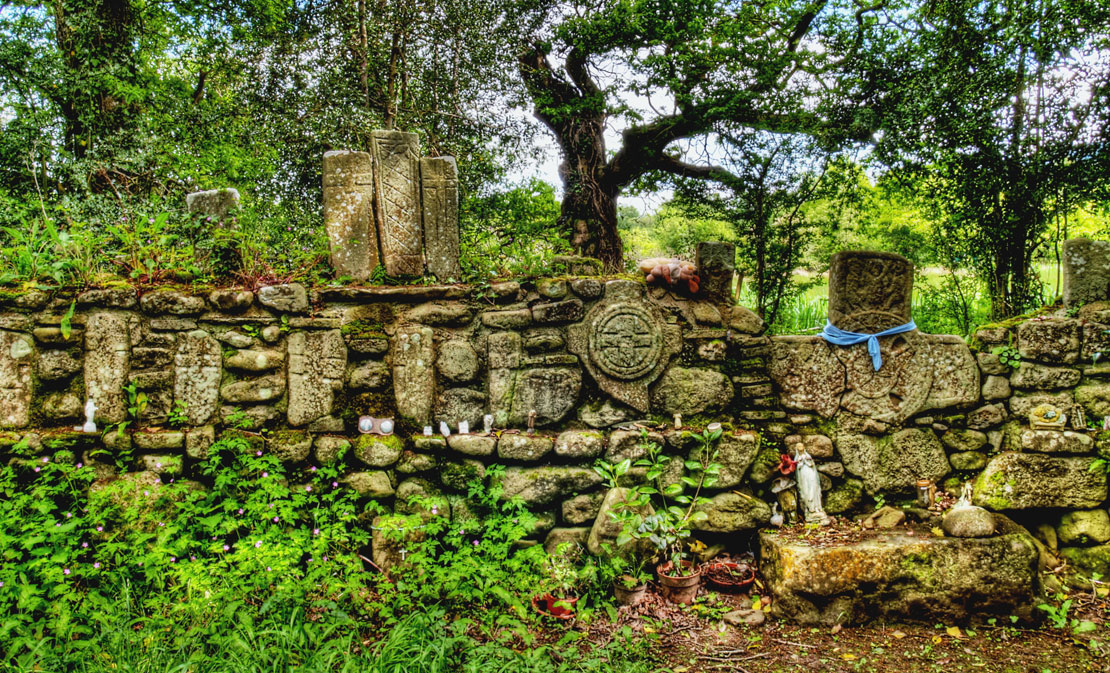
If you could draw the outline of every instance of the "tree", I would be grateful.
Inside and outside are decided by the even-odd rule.
[[[843,171],[828,171],[832,158],[803,136],[753,132],[744,134],[725,134],[721,136],[724,161],[708,175],[721,190],[704,181],[681,180],[679,204],[692,216],[721,218],[731,224],[737,244],[737,266],[755,295],[755,310],[768,324],[776,321],[782,302],[796,290],[794,273],[817,230],[807,208],[814,200],[831,195]]]
[[[554,135],[562,154],[561,177],[565,185],[560,220],[573,233],[572,244],[579,252],[599,258],[611,268],[623,266],[622,244],[617,229],[617,196],[635,182],[661,174],[706,179],[713,170],[707,149],[716,133],[738,129],[811,134],[831,142],[846,138],[867,138],[871,129],[865,113],[849,103],[855,92],[836,81],[872,26],[872,8],[851,0],[775,0],[759,3],[718,0],[579,0],[561,5],[547,32],[532,36],[520,53],[520,70],[536,116]],[[606,146],[606,133],[614,123],[623,125],[619,146],[612,152]]]
[[[971,264],[986,280],[995,319],[1018,314],[1038,302],[1038,282],[1030,263],[1046,240],[1047,224],[1108,185],[1107,114],[1110,91],[1110,63],[1106,50],[1110,36],[1110,7],[1100,0],[937,0],[923,5],[898,7],[888,15],[886,45],[868,54],[870,60],[862,69],[868,78],[889,82],[872,100],[884,130],[876,156],[918,191],[951,242],[962,247]]]

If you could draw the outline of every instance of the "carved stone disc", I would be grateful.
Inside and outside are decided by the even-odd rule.
[[[608,305],[596,316],[590,325],[589,340],[589,355],[594,364],[605,373],[618,379],[631,380],[645,375],[657,366],[663,345],[663,333],[653,316],[644,307],[625,304]]]

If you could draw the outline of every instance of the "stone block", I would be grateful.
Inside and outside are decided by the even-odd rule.
[[[211,425],[207,425],[188,429],[185,436],[185,445],[186,455],[195,460],[202,460],[207,459],[209,447],[215,442],[215,428]]]
[[[873,333],[908,323],[911,318],[913,279],[913,265],[902,256],[892,253],[869,251],[844,251],[834,254],[830,260],[829,279],[829,321],[839,328],[854,332]]]
[[[393,339],[393,377],[396,406],[399,415],[421,426],[429,424],[432,419],[433,406],[435,399],[433,331],[430,327],[413,327],[398,329]]]
[[[914,488],[918,479],[926,478],[938,483],[949,471],[949,461],[940,442],[930,429],[906,429],[884,437],[878,438],[866,435],[841,433],[837,436],[836,444],[848,472],[862,478],[867,492],[872,494],[880,492],[905,492]]]
[[[136,448],[144,450],[163,451],[173,449],[179,449],[183,447],[185,443],[185,434],[181,431],[140,431],[133,433],[132,438],[133,443]]]
[[[598,431],[582,430],[567,430],[560,434],[555,441],[554,448],[555,454],[562,457],[567,457],[582,460],[588,460],[598,457],[604,451],[606,443],[604,434]]]
[[[390,368],[383,362],[377,361],[367,361],[354,366],[348,366],[346,378],[348,388],[352,390],[379,390],[388,386],[391,380]]]
[[[531,308],[533,320],[540,324],[554,324],[579,321],[583,318],[584,310],[582,302],[576,298],[563,301],[537,304]]]
[[[395,490],[387,472],[381,471],[350,472],[342,478],[341,482],[352,489],[361,496],[374,499],[388,498],[394,495]]]
[[[1012,396],[1008,402],[1011,415],[1025,419],[1034,408],[1043,404],[1048,404],[1058,408],[1070,410],[1075,403],[1072,391],[1063,391],[1056,393],[1033,393],[1019,392]]]
[[[356,442],[354,452],[355,457],[367,465],[374,467],[387,467],[396,463],[400,457],[403,450],[403,443],[399,436],[393,435],[377,435],[368,434],[360,436]]]
[[[250,308],[254,300],[254,293],[248,290],[242,289],[219,289],[211,291],[208,296],[208,300],[211,305],[218,310],[231,313],[241,313]]]
[[[1009,369],[1006,365],[1002,364],[1000,356],[992,353],[978,352],[975,356],[981,371],[984,375],[1002,376],[1008,374]]]
[[[981,390],[982,397],[986,400],[999,400],[1009,398],[1012,393],[1008,377],[993,375],[989,375],[985,377]]]
[[[544,549],[549,554],[555,554],[563,545],[576,546],[574,545],[586,546],[589,534],[591,529],[588,527],[567,527],[563,528],[553,528],[547,535],[544,542]]]
[[[428,271],[442,281],[461,279],[462,272],[459,262],[460,254],[458,172],[455,158],[450,156],[424,158],[420,160],[421,199],[422,203],[424,247]]]
[[[700,281],[700,293],[711,302],[730,305],[734,303],[733,291],[735,272],[735,245],[730,242],[701,242],[697,245],[695,263]]]
[[[1079,238],[1066,240],[1062,245],[1062,254],[1063,300],[1065,306],[1072,307],[1110,299],[1110,242]]]
[[[974,430],[950,429],[942,435],[941,440],[944,446],[954,451],[960,452],[975,451],[983,447],[987,442],[987,438],[984,433]]]
[[[360,281],[366,281],[381,261],[372,209],[373,197],[373,181],[372,158],[370,153],[340,150],[326,152],[323,157],[323,213],[324,227],[329,243],[331,264],[337,277],[348,277]]]
[[[502,499],[520,497],[523,502],[530,505],[545,505],[598,485],[602,481],[600,476],[591,469],[583,467],[557,466],[546,466],[542,467],[510,467],[506,469],[502,481],[503,490]]]
[[[321,435],[316,438],[314,442],[314,450],[317,461],[323,464],[329,464],[336,461],[341,453],[350,448],[351,444],[349,440],[343,437],[326,435]]]
[[[1060,364],[1072,364],[1078,359],[1080,343],[1080,322],[1073,319],[1032,319],[1018,325],[1016,332],[1017,336],[1017,347],[1023,359]]]
[[[278,399],[285,393],[285,382],[283,378],[275,376],[268,376],[227,384],[220,388],[220,395],[223,400],[233,404],[266,402]]]
[[[565,522],[572,525],[579,525],[589,523],[595,520],[599,514],[602,503],[605,497],[605,492],[596,492],[579,495],[564,501],[561,507],[562,517]]]
[[[481,314],[481,322],[487,327],[495,329],[517,329],[525,327],[532,324],[532,313],[531,309],[525,308],[523,309],[517,309],[493,311],[487,311]]]
[[[1074,401],[1085,409],[1090,414],[1097,416],[1105,416],[1110,415],[1110,383],[1086,383],[1074,389]]]
[[[220,219],[224,218],[238,209],[240,204],[240,195],[237,189],[231,188],[222,188],[188,193],[185,199],[188,212],[199,215]]]
[[[1006,452],[993,457],[975,482],[973,499],[974,504],[998,511],[1037,508],[1091,508],[1099,506],[1107,497],[1107,479],[1105,470],[1090,471],[1092,458],[1066,458],[1037,454]]]
[[[261,304],[274,310],[286,313],[301,313],[307,311],[309,307],[306,288],[298,283],[285,284],[264,286],[258,291],[258,299]]]
[[[708,502],[696,509],[706,514],[706,518],[692,523],[691,527],[695,530],[714,533],[733,533],[755,529],[767,525],[771,516],[771,509],[766,503],[752,496],[734,492],[725,492],[710,498]]]
[[[461,421],[467,421],[471,428],[480,428],[486,409],[487,396],[479,390],[463,388],[453,388],[443,391],[437,398],[435,415],[434,419],[437,426],[440,421],[445,422],[452,428],[457,430]]]
[[[504,459],[522,461],[538,461],[551,452],[554,446],[554,440],[550,437],[522,434],[502,434],[497,443],[497,452],[499,457]]]
[[[447,438],[447,445],[453,450],[465,455],[474,456],[492,456],[496,449],[498,441],[496,436],[490,435],[476,435],[468,434],[464,435],[454,434]]]
[[[718,371],[709,369],[673,366],[668,369],[652,389],[652,404],[655,409],[667,415],[678,413],[686,416],[690,416],[712,410],[719,410],[731,404],[734,393],[732,384],[728,377]]]
[[[594,278],[577,278],[570,281],[569,285],[572,291],[579,296],[585,299],[595,299],[601,295],[603,288],[600,281]]]
[[[310,454],[313,443],[313,436],[306,431],[290,430],[281,430],[271,435],[267,444],[270,452],[284,462],[298,462],[306,460]]]
[[[1021,437],[1021,445],[1024,450],[1046,453],[1073,453],[1077,454],[1090,453],[1094,447],[1094,441],[1088,434],[1066,430],[1034,430],[1030,429],[1022,432]]]
[[[0,428],[21,428],[27,426],[30,421],[30,417],[33,387],[32,373],[35,360],[35,347],[32,338],[26,333],[0,331]]]
[[[124,314],[104,311],[89,315],[85,343],[84,376],[87,399],[92,399],[97,408],[95,419],[103,425],[125,421],[127,404],[123,387],[127,383],[130,370],[130,359],[131,337],[127,318]]]
[[[993,617],[1008,619],[1011,615],[1027,621],[1033,620],[1034,606],[1040,602],[1038,575],[1038,552],[1034,541],[1026,532],[1009,532],[989,538],[963,538],[911,536],[899,530],[876,531],[863,540],[851,543],[815,546],[803,540],[791,540],[770,532],[760,534],[761,568],[766,586],[774,598],[771,615],[809,625],[859,624],[875,619],[951,623]]]
[[[972,411],[967,414],[967,425],[969,428],[982,430],[999,425],[1005,420],[1006,416],[1005,408],[1000,404],[989,404]]]
[[[440,344],[436,364],[438,370],[441,376],[455,383],[465,383],[473,380],[477,377],[479,366],[478,355],[468,341],[461,339],[453,339]]]
[[[1053,367],[1026,362],[1022,362],[1011,377],[1011,383],[1015,388],[1046,390],[1052,390],[1072,387],[1079,383],[1081,373],[1078,369],[1063,367]]]
[[[473,318],[473,310],[465,304],[457,303],[426,303],[412,308],[405,314],[405,318],[410,321],[432,326],[450,326],[457,327],[467,325]]]
[[[185,294],[171,289],[162,289],[144,293],[140,301],[142,310],[149,315],[166,315],[189,316],[201,314],[207,307],[204,298]]]
[[[975,471],[983,469],[987,464],[988,460],[986,454],[976,451],[965,451],[953,453],[949,455],[949,460],[953,470],[960,471]]]
[[[265,372],[279,368],[284,364],[285,356],[283,352],[275,350],[254,350],[245,349],[236,352],[228,357],[223,364],[228,368],[252,372]]]

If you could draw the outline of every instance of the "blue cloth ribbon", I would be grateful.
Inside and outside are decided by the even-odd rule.
[[[911,320],[910,322],[873,334],[857,333],[839,329],[827,321],[821,335],[827,342],[840,346],[849,346],[865,342],[875,371],[879,370],[882,365],[882,360],[878,338],[906,332],[917,329],[915,322]]]

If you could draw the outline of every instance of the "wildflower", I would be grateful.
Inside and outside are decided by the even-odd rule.
[[[177,559],[176,558],[176,557],[171,556],[170,561],[171,563],[175,563]]]
[[[244,513],[244,509],[243,508],[239,508],[238,510],[238,514],[241,515]]]
[[[40,472],[40,468],[36,466],[33,471],[37,473]]]
[[[63,570],[63,574],[65,575],[69,575],[70,573],[70,569],[68,568],[64,568]]]
[[[96,529],[97,532],[102,532],[103,530],[103,526],[101,525],[102,526],[97,526]]]
[[[162,483],[160,477],[156,477],[154,481],[156,483]]]
[[[258,542],[257,540],[254,546],[257,548],[260,548],[262,544],[262,542],[260,539]]]
[[[1,589],[4,585],[3,581],[0,581],[0,587]]]
[[[431,513],[436,516],[438,512],[437,507],[436,505],[433,505],[431,509]]]
[[[67,511],[66,516],[67,519],[72,518],[72,513],[68,512]]]
[[[339,486],[338,482],[334,481],[332,483],[332,487],[335,488]]]
[[[191,562],[192,561],[196,561],[196,557],[192,555],[190,557]]]
[[[263,451],[260,450],[256,451],[256,456],[262,456],[262,452]]]
[[[149,496],[150,493],[149,490],[144,490],[144,496]]]
[[[47,463],[49,462],[49,458],[47,457],[43,457],[42,460],[43,463]]]
[[[311,485],[306,485],[306,492],[311,492],[312,490],[312,489]]]
[[[315,472],[317,471],[317,467],[315,466],[311,466],[310,469],[311,472]]]
[[[163,466],[161,462],[156,462],[156,469],[162,469]]]
[[[93,567],[95,569],[99,569],[101,564],[98,562],[94,562]]]
[[[88,543],[86,542],[82,542],[82,548],[86,548],[88,547]]]
[[[478,546],[479,545],[479,541],[475,539],[475,540],[472,541],[474,546]]]
[[[262,476],[263,478],[267,478],[268,476],[268,472],[263,471]]]
[[[315,536],[320,534],[320,529],[316,528],[314,529],[313,530],[313,535]]]
[[[277,516],[276,515],[273,519],[274,523],[279,522],[279,517]]]
[[[267,566],[266,569],[268,572],[271,571],[271,567],[269,566]]]
[[[224,544],[223,547],[223,549],[225,552],[230,550],[230,546],[226,544]]]
[[[83,463],[82,462],[78,462],[75,467],[79,469],[83,467]]]

